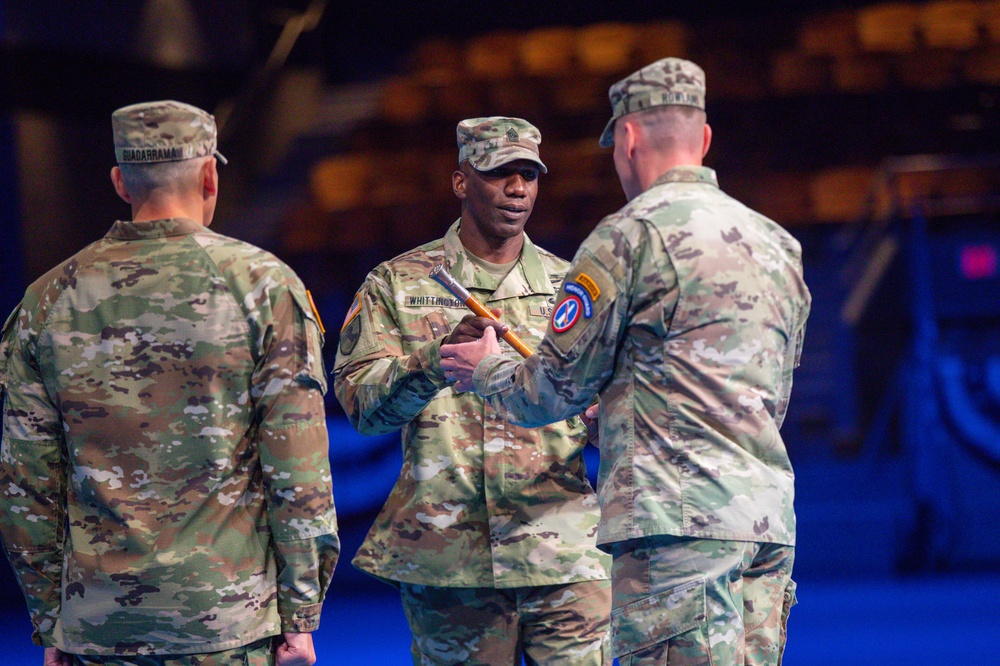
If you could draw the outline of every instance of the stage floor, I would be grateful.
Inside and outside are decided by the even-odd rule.
[[[800,581],[798,605],[792,611],[789,626],[789,642],[784,661],[785,666],[889,666],[899,664],[1000,664],[997,652],[998,620],[1000,616],[1000,573],[978,576],[953,576],[894,581]],[[409,663],[409,633],[397,597],[385,586],[358,591],[334,590],[325,607],[321,628],[315,636],[320,665],[345,665],[404,666]],[[0,613],[0,631],[4,644],[0,657],[2,666],[41,666],[41,650],[31,645],[28,620],[19,613]]]

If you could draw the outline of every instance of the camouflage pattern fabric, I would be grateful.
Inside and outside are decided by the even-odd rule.
[[[534,356],[521,363],[499,355],[485,357],[474,373],[475,387],[503,417],[528,428],[582,412],[599,393],[601,464],[598,487],[601,506],[600,545],[657,534],[794,545],[793,472],[780,433],[811,300],[802,277],[800,245],[778,225],[721,192],[712,169],[680,166],[669,170],[619,212],[604,219],[580,247],[557,299],[550,328]]]
[[[456,221],[443,239],[428,243],[378,266],[365,280],[343,326],[335,370],[335,392],[355,428],[366,434],[386,433],[402,428],[403,466],[397,482],[355,558],[354,565],[380,578],[407,583],[448,587],[514,587],[557,584],[608,578],[609,559],[594,546],[599,511],[581,456],[587,433],[578,418],[533,430],[509,425],[496,410],[474,394],[456,394],[441,371],[439,349],[442,340],[469,310],[427,275],[440,262],[488,308],[502,308],[502,320],[531,347],[543,337],[555,292],[568,263],[534,246],[525,235],[521,258],[503,279],[476,266],[462,246]]]
[[[283,631],[313,631],[318,625],[322,602],[339,554],[323,401],[326,382],[321,355],[322,336],[302,284],[290,269],[268,252],[212,232],[190,219],[115,223],[109,233],[36,281],[28,288],[15,322],[5,334],[0,376],[6,389],[0,473],[0,527],[5,547],[27,601],[38,643],[76,654],[108,655],[205,653],[234,648]]]
[[[118,109],[112,115],[113,134],[117,163],[150,163],[185,160],[198,157],[215,156],[224,164],[228,162],[217,150],[217,130],[214,117],[201,109],[181,102],[168,100],[136,104]]]
[[[759,666],[780,664],[785,642],[788,613],[795,600],[795,584],[790,577],[794,558],[793,547],[771,544],[658,536],[614,544],[612,578],[613,598],[611,650],[622,666],[741,664]]]
[[[139,655],[126,658],[73,655],[72,666],[273,666],[275,662],[274,638],[266,638],[251,644],[224,651],[200,654],[169,656]]]
[[[541,135],[538,129],[530,123],[522,119],[501,117],[484,117],[464,120],[458,123],[456,131],[459,150],[459,164],[466,160],[478,171],[488,171],[510,162],[520,159],[526,159],[537,163],[543,173],[547,173],[547,169],[540,159],[539,150]]]
[[[401,584],[403,606],[413,634],[411,649],[414,666],[488,666],[520,664],[523,656],[528,665],[611,666],[609,635],[611,592],[611,582],[605,580],[558,585],[501,589],[473,588],[445,588]]]
[[[670,105],[689,106],[705,110],[706,81],[704,71],[693,62],[677,58],[665,58],[650,64],[616,83],[608,90],[612,111],[612,117],[607,124],[600,138],[600,145],[606,148],[614,145],[614,125],[617,118],[657,106]]]

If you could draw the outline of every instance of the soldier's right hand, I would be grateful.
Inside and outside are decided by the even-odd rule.
[[[599,447],[599,423],[598,419],[599,411],[599,405],[596,402],[587,408],[581,417],[588,430],[588,443],[593,445]]]
[[[480,339],[487,328],[494,328],[498,338],[509,329],[505,324],[473,314],[469,314],[463,318],[451,333],[443,340],[442,344],[456,344],[474,341]],[[501,314],[502,310],[494,308],[490,310],[498,318]]]

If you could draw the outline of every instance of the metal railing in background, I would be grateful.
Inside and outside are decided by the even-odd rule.
[[[915,511],[912,529],[900,552],[899,569],[910,572],[951,566],[962,543],[968,558],[989,562],[1000,557],[996,543],[975,534],[982,498],[971,488],[987,484],[1000,468],[1000,308],[1000,265],[1000,190],[996,176],[1000,155],[960,157],[924,155],[886,160],[879,168],[871,192],[868,216],[844,233],[845,259],[843,273],[848,289],[840,314],[845,327],[857,336],[863,319],[874,319],[880,350],[890,344],[904,345],[885,331],[898,330],[897,322],[880,319],[905,309],[909,333],[900,360],[887,383],[863,440],[860,455],[875,469],[891,450],[905,459]],[[894,273],[896,282],[886,290],[887,279]]]

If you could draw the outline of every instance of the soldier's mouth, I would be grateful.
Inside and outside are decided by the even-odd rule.
[[[511,220],[516,220],[521,219],[528,211],[527,207],[514,205],[505,205],[503,206],[498,206],[498,208],[505,217]]]

